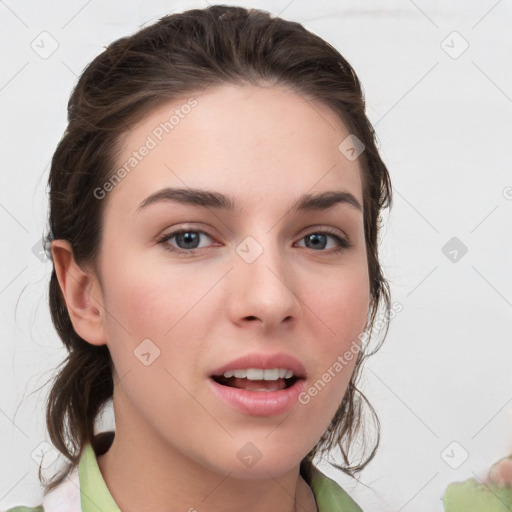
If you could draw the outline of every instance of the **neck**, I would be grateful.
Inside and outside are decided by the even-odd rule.
[[[177,446],[173,445],[159,435],[135,412],[126,417],[120,412],[128,409],[125,404],[118,410],[114,404],[117,431],[109,448],[107,436],[99,450],[97,458],[99,468],[112,497],[123,512],[138,512],[146,509],[155,512],[212,512],[216,511],[233,512],[317,512],[313,491],[299,473],[300,464],[278,475],[272,474],[271,468],[264,468],[264,458],[255,467],[258,472],[247,476],[247,472],[241,477],[228,468],[223,471],[202,461],[195,460]],[[212,446],[209,440],[204,439],[204,452]]]
[[[185,461],[182,455],[170,449],[163,451],[148,450],[145,442],[139,447],[136,439],[124,439],[117,434],[113,443],[106,453],[97,457],[99,468],[114,500],[123,512],[136,512],[149,509],[155,512],[212,512],[220,510],[224,512],[237,512],[241,510],[248,512],[317,512],[313,493],[296,468],[281,476],[254,480],[236,478],[200,467],[192,461]]]

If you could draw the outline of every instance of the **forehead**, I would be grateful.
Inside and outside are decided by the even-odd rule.
[[[358,160],[348,160],[338,147],[350,134],[340,118],[328,107],[282,86],[242,86],[229,84],[214,87],[200,93],[188,95],[155,108],[125,134],[115,169],[124,169],[123,178],[112,193],[127,207],[135,208],[142,199],[160,187],[169,186],[189,187],[221,190],[248,201],[259,199],[271,200],[334,188],[346,188],[362,202],[361,169]]]

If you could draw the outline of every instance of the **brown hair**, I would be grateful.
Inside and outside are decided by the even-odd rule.
[[[93,191],[104,184],[113,174],[123,135],[150,110],[184,95],[220,84],[282,84],[330,108],[366,147],[359,159],[363,174],[364,224],[369,270],[371,301],[366,330],[372,331],[378,308],[383,304],[386,327],[382,341],[387,333],[390,307],[389,286],[382,273],[378,257],[378,236],[381,209],[391,206],[391,186],[388,172],[378,153],[374,131],[366,116],[363,92],[354,70],[335,48],[297,23],[272,17],[265,11],[215,5],[202,10],[196,9],[163,17],[157,22],[111,44],[86,67],[71,95],[68,105],[68,126],[52,158],[49,180],[49,217],[52,230],[45,239],[48,245],[54,237],[70,242],[77,264],[95,264],[102,236],[102,219],[106,202],[97,200]],[[49,283],[49,302],[53,323],[69,353],[55,379],[47,399],[46,422],[52,443],[69,461],[64,469],[45,485],[45,494],[64,480],[78,463],[84,445],[90,442],[95,450],[100,449],[101,436],[95,436],[94,427],[98,415],[113,395],[112,360],[107,346],[94,346],[83,339],[74,331],[54,268]],[[380,439],[380,425],[374,410],[356,384],[362,362],[369,355],[361,344],[352,377],[338,410],[329,427],[301,464],[301,472],[309,480],[312,458],[339,448],[344,464],[333,466],[353,476],[373,458]],[[358,435],[367,436],[362,416],[365,403],[375,423],[376,439],[366,459],[362,449],[357,463],[350,463],[349,456]]]

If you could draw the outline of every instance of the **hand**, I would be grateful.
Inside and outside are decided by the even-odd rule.
[[[497,484],[501,486],[512,486],[512,456],[508,456],[500,460],[493,465],[489,473],[489,482]]]

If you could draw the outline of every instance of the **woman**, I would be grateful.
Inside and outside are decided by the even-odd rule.
[[[69,353],[48,398],[47,425],[52,443],[71,462],[48,484],[40,510],[136,510],[361,511],[347,493],[315,467],[312,459],[339,448],[343,461],[337,468],[353,475],[370,461],[378,445],[378,419],[356,385],[379,306],[385,322],[390,312],[389,290],[378,260],[379,214],[392,202],[389,174],[378,152],[358,79],[348,62],[330,45],[296,23],[270,17],[266,12],[216,5],[166,17],[131,36],[115,41],[85,69],[69,101],[67,129],[54,155],[50,173],[51,254],[54,264],[50,285],[50,307],[55,326]],[[115,412],[116,432],[95,433],[95,421],[110,398]],[[377,440],[365,445],[361,420],[365,404],[375,416]]]

